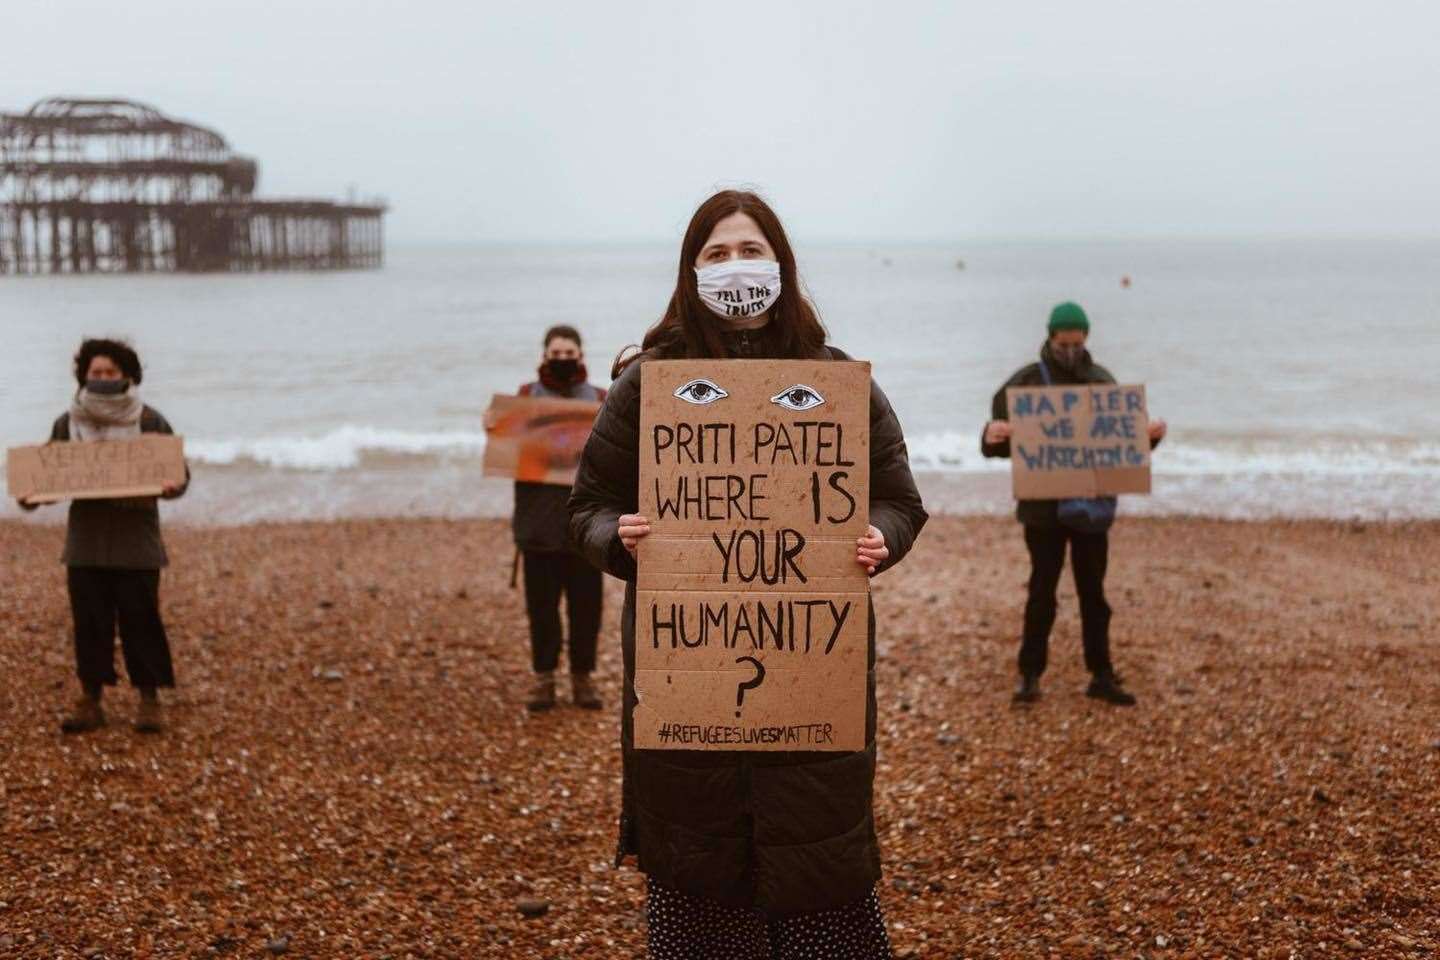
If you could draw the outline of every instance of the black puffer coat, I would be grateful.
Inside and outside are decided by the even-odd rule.
[[[572,538],[591,562],[628,583],[621,628],[625,678],[622,726],[624,773],[618,861],[634,853],[641,869],[661,883],[732,906],[753,907],[774,918],[832,908],[863,899],[880,876],[880,859],[872,812],[876,717],[874,681],[875,619],[871,608],[866,749],[853,752],[725,752],[636,750],[633,745],[636,565],[617,536],[618,517],[638,509],[640,361],[631,363],[613,385],[585,449],[569,505]],[[870,523],[883,532],[890,554],[881,570],[894,566],[910,549],[927,518],[912,477],[901,427],[883,392],[872,382],[870,408],[871,452]],[[765,357],[764,339],[751,333],[729,337],[731,357]],[[840,351],[826,347],[817,359],[849,359]]]

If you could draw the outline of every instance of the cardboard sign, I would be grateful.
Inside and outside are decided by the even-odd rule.
[[[143,434],[133,438],[83,442],[53,442],[42,445],[10,448],[7,452],[7,483],[9,496],[40,503],[71,499],[99,499],[158,496],[166,485],[182,486],[187,480],[182,437],[160,434]]]
[[[865,745],[869,596],[868,576],[856,560],[856,541],[868,528],[870,368],[868,363],[811,361],[644,361],[640,425],[639,511],[653,527],[639,545],[636,620],[634,743],[640,749],[739,750],[857,750]]]
[[[598,401],[504,395],[496,394],[485,414],[486,442],[483,463],[484,476],[508,477],[520,481],[564,485],[573,485],[581,454],[600,406]]]
[[[1011,430],[1012,488],[1017,499],[1055,499],[1151,492],[1150,447],[1144,385],[1079,384],[1047,387],[1011,387],[1006,390]]]

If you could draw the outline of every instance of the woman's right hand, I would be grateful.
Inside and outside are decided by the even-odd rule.
[[[619,516],[617,532],[625,549],[634,557],[636,553],[639,541],[651,532],[650,523],[646,517],[636,514],[627,514]]]
[[[987,423],[984,433],[984,441],[988,444],[997,444],[1010,440],[1012,433],[1011,425],[1007,421],[999,420],[993,420]]]

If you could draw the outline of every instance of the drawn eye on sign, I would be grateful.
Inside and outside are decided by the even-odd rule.
[[[804,411],[812,409],[825,403],[825,399],[817,390],[804,384],[795,384],[787,388],[778,394],[770,398],[770,402],[793,411]]]
[[[696,378],[688,381],[674,391],[674,396],[693,404],[700,405],[706,405],[728,397],[729,393],[707,378]]]

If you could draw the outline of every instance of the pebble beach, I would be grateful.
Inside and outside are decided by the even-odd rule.
[[[609,580],[599,668],[606,709],[528,715],[522,705],[529,667],[523,600],[508,584],[512,549],[505,521],[404,519],[168,527],[172,563],[161,589],[180,685],[163,694],[168,730],[147,738],[129,729],[136,696],[125,686],[106,693],[108,728],[63,738],[57,722],[75,693],[59,525],[0,522],[7,585],[0,595],[0,835],[0,957],[630,957],[644,954],[643,876],[612,865],[619,796],[619,618],[622,584]],[[885,865],[880,893],[897,957],[1427,957],[1440,945],[1440,524],[1123,518],[1113,533],[1109,584],[1116,663],[1141,703],[1128,711],[1086,700],[1073,592],[1066,575],[1043,700],[1019,709],[1009,702],[1027,565],[1018,527],[1009,519],[934,517],[906,562],[872,583],[879,628],[880,763],[875,800]]]

